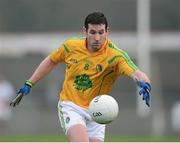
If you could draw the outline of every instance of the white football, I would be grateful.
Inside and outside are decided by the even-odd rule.
[[[90,103],[89,108],[90,109],[88,109],[91,116],[94,121],[101,124],[107,124],[111,122],[117,118],[119,111],[118,103],[117,102],[112,96],[106,95],[102,95],[95,97]]]

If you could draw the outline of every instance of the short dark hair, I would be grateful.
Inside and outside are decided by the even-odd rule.
[[[88,24],[105,24],[105,27],[107,30],[108,24],[107,20],[104,14],[100,12],[92,12],[94,13],[90,13],[85,19],[84,26],[87,30],[88,28]]]

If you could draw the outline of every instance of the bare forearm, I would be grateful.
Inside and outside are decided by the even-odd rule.
[[[30,77],[29,81],[30,81],[34,84],[35,84],[40,80],[46,76],[56,65],[57,64],[54,64],[51,60],[49,56],[45,58],[40,64],[34,72],[32,76]]]
[[[139,81],[146,82],[150,83],[150,81],[146,74],[139,70],[137,70],[130,76],[132,77],[134,81]]]

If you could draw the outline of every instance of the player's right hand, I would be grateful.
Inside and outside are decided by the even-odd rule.
[[[24,87],[20,89],[17,93],[17,94],[16,98],[11,101],[10,106],[16,107],[14,106],[18,105],[21,100],[23,96],[27,95],[30,91],[32,86],[33,86],[33,83],[27,80],[24,84],[23,86]]]

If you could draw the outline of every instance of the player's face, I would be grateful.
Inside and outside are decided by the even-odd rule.
[[[95,52],[102,48],[103,45],[107,37],[108,33],[108,29],[105,28],[105,24],[88,24],[88,29],[85,29],[85,31],[87,42],[87,47],[90,52]]]

